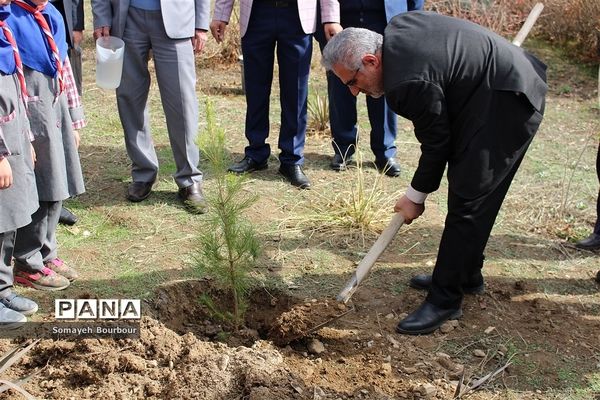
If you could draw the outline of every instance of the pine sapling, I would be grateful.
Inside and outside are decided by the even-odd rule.
[[[225,131],[214,123],[214,106],[208,100],[206,106],[207,125],[206,130],[200,139],[200,147],[206,160],[205,168],[212,177],[212,189],[206,193],[210,211],[199,235],[199,247],[196,259],[196,269],[200,274],[213,278],[218,286],[231,296],[232,310],[222,310],[206,295],[200,299],[209,309],[214,316],[230,321],[236,331],[243,323],[244,313],[246,309],[248,289],[251,283],[250,274],[259,252],[259,244],[253,227],[244,216],[244,212],[258,199],[244,188],[245,177],[228,173],[227,168],[230,158],[225,146]]]

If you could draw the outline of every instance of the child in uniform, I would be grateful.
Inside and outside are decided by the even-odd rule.
[[[14,0],[11,5],[12,13],[10,19],[22,57],[29,98],[27,102],[32,133],[35,139],[33,143],[37,157],[35,172],[40,208],[34,213],[30,224],[18,230],[14,253],[16,282],[41,290],[60,290],[69,286],[70,282],[77,278],[77,272],[57,257],[56,231],[63,200],[85,192],[78,151],[79,137],[77,129],[86,125],[67,54],[66,36],[62,17],[56,8],[44,0]]]
[[[17,229],[30,223],[32,214],[39,208],[33,165],[33,156],[30,132],[25,110],[26,89],[17,47],[11,30],[6,20],[10,14],[10,0],[0,0],[0,329],[7,329],[17,327],[27,321],[26,315],[30,315],[36,312],[38,307],[34,301],[18,295],[12,290],[13,282],[12,258]]]

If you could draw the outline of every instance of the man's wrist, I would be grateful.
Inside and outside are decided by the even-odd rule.
[[[409,185],[407,189],[405,194],[407,198],[411,201],[416,204],[423,204],[425,201],[428,195],[428,193],[426,193],[418,191],[411,186]]]

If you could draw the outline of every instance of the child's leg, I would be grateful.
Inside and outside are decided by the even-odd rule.
[[[52,205],[48,210],[48,225],[46,238],[42,245],[41,251],[40,251],[45,266],[66,278],[71,282],[78,278],[78,274],[76,270],[66,265],[62,259],[58,258],[57,253],[57,244],[56,233],[62,208],[62,201]]]
[[[16,237],[16,231],[12,231],[8,232],[0,233],[0,296],[12,287],[13,283],[13,278],[12,259],[15,239]]]
[[[16,230],[8,232],[0,233],[0,297],[0,325],[0,329],[10,329],[18,327],[28,320],[25,315],[12,309],[6,305],[4,299],[11,299],[18,298],[11,290],[13,282],[13,275],[11,262],[16,234]],[[37,304],[25,298],[19,298],[25,301],[30,307],[31,313],[37,311]]]
[[[40,201],[40,207],[32,216],[32,222],[28,225],[18,229],[14,248],[15,270],[15,282],[42,290],[60,290],[69,286],[69,280],[50,269],[44,263],[43,251],[45,256],[50,256],[56,249],[56,242],[53,246],[51,241],[55,239],[55,232],[58,219],[56,215],[60,213],[61,202],[50,202]],[[48,232],[53,227],[53,232]]]
[[[41,247],[40,252],[44,264],[56,258],[57,258],[57,244],[56,233],[61,210],[63,202],[60,201],[56,202],[48,203],[47,220],[47,225],[46,234]]]

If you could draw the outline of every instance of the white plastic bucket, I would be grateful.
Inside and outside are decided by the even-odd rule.
[[[122,70],[125,43],[119,38],[111,36],[97,38],[96,45],[96,82],[99,87],[106,89],[115,89],[120,85]]]

